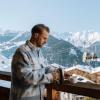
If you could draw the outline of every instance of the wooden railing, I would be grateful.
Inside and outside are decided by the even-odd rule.
[[[0,71],[0,79],[2,80],[11,81],[11,73],[10,72]]]
[[[99,85],[97,84],[84,83],[80,83],[72,84],[67,81],[63,81],[65,82],[62,84],[55,84],[51,83],[53,84],[48,84],[46,85],[47,89],[47,100],[52,100],[52,89],[54,89],[58,91],[61,91],[70,93],[82,95],[91,97],[96,98],[100,98],[100,83]],[[11,74],[6,72],[0,71],[0,79],[3,80],[11,81]],[[5,87],[0,86],[0,98],[2,96],[1,91],[3,94],[4,92],[6,96],[9,96],[9,91],[11,90]],[[7,100],[6,98],[5,100]]]
[[[0,84],[0,100],[9,100],[10,87],[2,86],[1,82]],[[11,81],[11,77],[10,72],[8,72],[0,71],[0,80],[2,80]]]
[[[47,85],[47,100],[52,100],[52,89],[56,89],[55,90],[69,93],[76,94],[80,95],[87,96],[95,98],[100,98],[100,85],[87,83],[81,83],[73,84],[69,83],[66,81],[61,85],[55,84],[51,84]]]

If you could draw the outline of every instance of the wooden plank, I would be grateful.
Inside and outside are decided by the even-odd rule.
[[[47,85],[47,100],[52,100],[52,89],[51,85]]]
[[[73,84],[69,83],[65,83],[61,85],[54,84],[50,84],[50,86],[48,86],[53,88],[51,89],[55,89],[55,90],[64,92],[76,94],[80,95],[87,96],[95,98],[100,98],[100,85],[87,83],[81,83]]]
[[[3,80],[11,81],[11,73],[10,72],[0,71],[0,79]]]
[[[3,87],[1,83],[0,85],[0,99],[3,100],[9,100],[10,88],[11,87],[4,86],[3,84]],[[7,80],[4,82],[8,81],[11,81],[11,73],[10,72],[0,71],[0,81],[1,79],[0,83],[2,80]]]
[[[9,88],[1,87],[0,85],[0,100],[9,100],[10,89]]]

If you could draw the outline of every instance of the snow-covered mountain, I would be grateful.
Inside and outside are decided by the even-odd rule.
[[[62,40],[60,40],[52,36],[49,36],[49,39],[46,47],[42,49],[44,50],[43,51],[45,55],[48,59],[49,62],[52,63],[56,63],[67,67],[68,66],[72,66],[74,64],[82,64],[82,57],[83,53],[76,47],[70,43],[66,41]]]
[[[51,33],[54,37],[65,40],[66,41],[68,41],[77,47],[85,47],[83,46],[88,47],[92,44],[97,41],[100,41],[100,33],[99,32],[89,31],[84,31],[82,32],[74,32],[76,33],[72,32],[58,33],[55,32]]]
[[[70,43],[66,41],[62,40],[60,40],[50,35],[47,45],[43,48],[43,53],[48,54],[46,55],[45,55],[50,63],[54,63],[53,62],[57,63],[61,65],[67,66],[68,65],[77,64],[75,63],[81,64],[82,62],[82,52],[80,50]],[[18,32],[6,31],[5,33],[1,34],[0,35],[0,51],[2,55],[6,57],[11,59],[17,47],[19,47],[19,45],[24,44],[26,40],[30,38],[31,33],[29,32]],[[45,53],[46,52],[48,53]]]
[[[3,32],[5,33],[0,34],[0,52],[5,56],[8,58],[10,57],[11,59],[11,57],[15,51],[18,46],[24,43],[25,43],[25,42],[30,36],[30,34],[27,34],[30,32],[22,32],[8,31]]]
[[[63,34],[57,33],[55,34],[51,33],[51,34],[48,41],[47,45],[45,45],[44,49],[43,47],[43,52],[47,58],[50,63],[57,63],[59,64],[67,67],[68,66],[72,66],[74,63],[74,65],[79,64],[83,64],[82,59],[83,52],[77,47],[75,46],[82,46],[84,43],[80,40],[78,38],[81,37],[81,38],[81,39],[85,41],[85,37],[86,35],[87,36],[85,32],[85,35],[82,33],[82,37],[81,36],[81,33],[77,32],[78,33],[74,33],[68,32],[70,33],[61,33]],[[0,35],[0,54],[4,56],[8,59],[11,59],[17,47],[19,47],[19,45],[24,44],[26,40],[30,38],[31,33],[29,32],[17,32],[8,30],[3,32]],[[96,35],[100,34],[97,32],[95,32]],[[98,41],[99,37],[99,35],[97,38]],[[89,32],[88,34],[90,34]],[[95,40],[96,42],[96,39]],[[79,45],[76,45],[77,44]]]
[[[97,41],[91,45],[90,46],[88,49],[90,52],[94,52],[100,59],[100,40],[98,41]]]

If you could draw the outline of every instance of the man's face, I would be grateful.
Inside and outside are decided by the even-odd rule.
[[[41,34],[39,36],[37,40],[37,47],[43,47],[44,44],[47,43],[49,35],[47,31],[45,30],[43,30]]]

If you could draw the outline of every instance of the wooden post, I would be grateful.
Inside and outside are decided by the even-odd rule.
[[[52,100],[52,89],[51,85],[47,85],[47,100]]]

